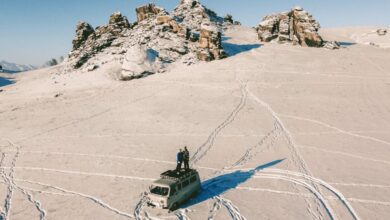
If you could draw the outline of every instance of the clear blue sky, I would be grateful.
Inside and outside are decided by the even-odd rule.
[[[67,54],[71,47],[71,42],[75,34],[75,25],[81,20],[89,22],[94,26],[106,24],[111,13],[116,11],[120,11],[127,16],[131,21],[135,21],[135,7],[149,2],[153,2],[171,11],[180,0],[157,0],[153,1],[143,0],[0,0],[0,59],[23,64],[39,65],[52,58]],[[390,0],[311,0],[203,0],[202,3],[219,14],[231,13],[233,17],[247,26],[255,26],[265,14],[276,12],[285,11],[296,5],[300,5],[313,14],[323,27],[382,25],[390,26]]]

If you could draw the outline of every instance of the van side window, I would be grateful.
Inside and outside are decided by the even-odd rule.
[[[183,180],[182,186],[185,187],[189,185],[189,180],[185,180],[184,182]]]
[[[195,182],[197,178],[195,177],[197,176],[192,176],[190,180],[191,183]]]
[[[175,186],[173,186],[172,188],[171,186],[170,194],[171,196],[175,194],[176,192]]]

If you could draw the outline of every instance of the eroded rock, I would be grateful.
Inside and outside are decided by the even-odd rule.
[[[78,35],[82,36],[87,35],[83,38],[79,37],[79,46],[70,53],[68,61],[76,68],[82,67],[82,70],[88,71],[88,67],[92,66],[96,64],[101,65],[108,60],[114,60],[123,64],[123,73],[120,78],[125,80],[134,79],[149,73],[163,72],[171,63],[180,62],[189,65],[201,61],[209,61],[226,57],[221,42],[221,32],[223,24],[223,18],[219,17],[213,12],[205,7],[197,0],[182,0],[179,6],[170,14],[163,9],[152,4],[139,7],[136,9],[138,22],[133,24],[129,23],[127,19],[119,13],[115,13],[111,16],[107,25],[98,27],[95,30],[85,25],[77,31],[88,29],[92,33]],[[144,60],[145,54],[139,51],[138,45],[150,55],[149,51],[154,51],[153,72],[148,68],[149,63]],[[137,53],[142,55],[142,60],[132,60],[131,56]]]
[[[96,54],[102,51],[106,48],[112,46],[113,42],[120,37],[124,37],[124,31],[130,28],[130,24],[125,16],[118,12],[111,14],[108,25],[100,26],[95,29],[90,25],[88,23],[84,22],[78,24],[76,30],[76,36],[73,42],[73,49],[69,55],[70,60],[74,63],[73,66],[75,68],[80,68],[85,63],[92,57]],[[116,44],[116,46],[120,46],[120,44]]]
[[[296,7],[289,12],[282,13],[265,16],[262,21],[257,27],[258,36],[261,41],[268,42],[275,41],[281,43],[289,43],[298,44],[302,46],[315,47],[321,47],[324,43],[322,38],[318,33],[320,26],[318,22],[312,17],[312,15],[305,11],[300,7]]]
[[[161,12],[165,10],[163,8],[157,7],[153,4],[149,4],[136,8],[137,21],[140,22],[150,17],[155,16]]]

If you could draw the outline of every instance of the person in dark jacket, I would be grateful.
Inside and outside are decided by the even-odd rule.
[[[178,153],[177,154],[177,164],[176,171],[180,171],[181,169],[184,158],[184,154],[182,150],[180,149]]]
[[[189,166],[190,154],[187,148],[187,146],[185,146],[183,154],[184,154],[184,159],[183,157],[184,161],[184,166],[186,171],[188,171],[190,169]]]

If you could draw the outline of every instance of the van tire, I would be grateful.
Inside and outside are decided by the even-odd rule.
[[[174,211],[178,209],[179,207],[178,203],[176,202],[173,204],[172,204],[169,210],[172,211]]]

